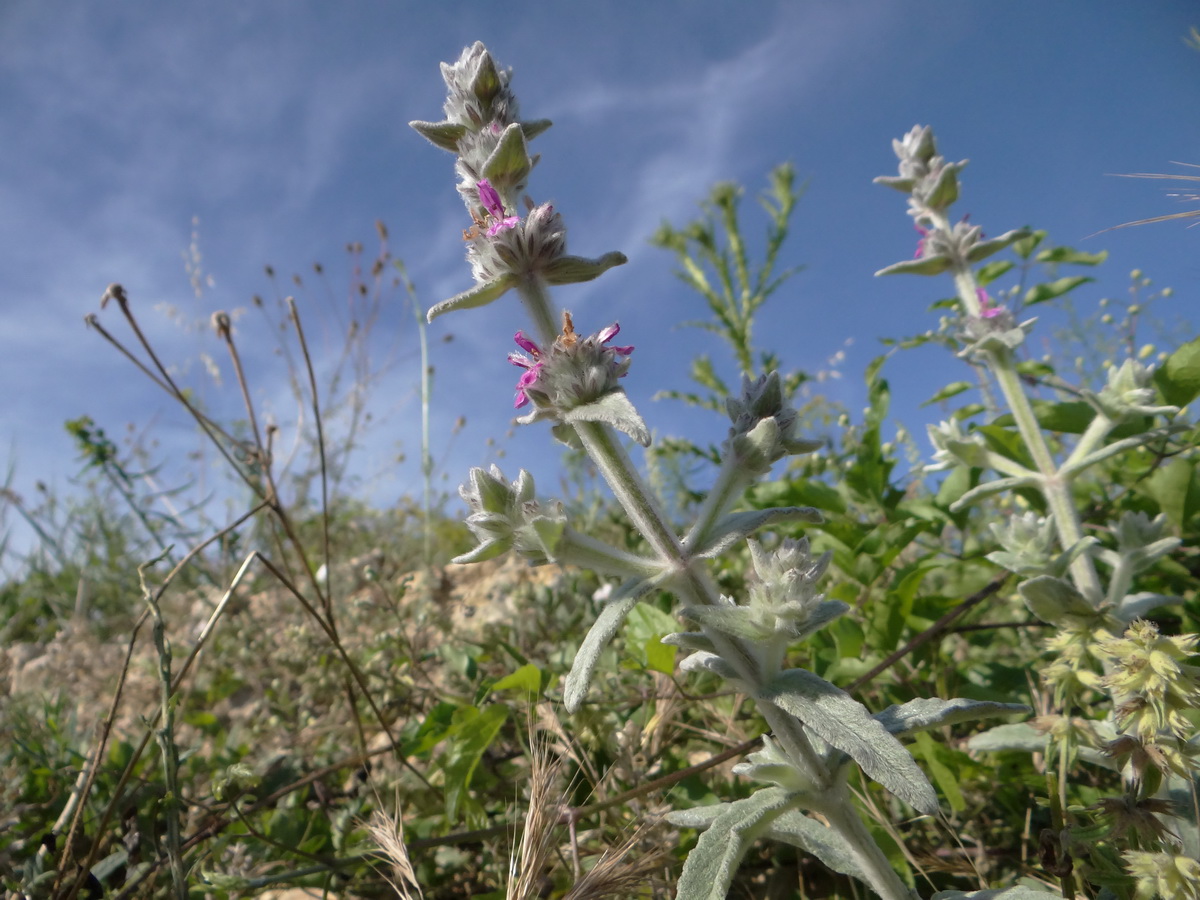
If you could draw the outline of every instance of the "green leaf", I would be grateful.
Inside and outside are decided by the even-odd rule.
[[[1182,407],[1187,405],[1200,394],[1200,336],[1175,350],[1155,373],[1155,380],[1166,402],[1171,405]]]
[[[1029,259],[1038,245],[1042,242],[1048,233],[1043,230],[1036,230],[1018,240],[1013,243],[1013,250],[1023,259]]]
[[[542,671],[535,665],[530,663],[520,667],[515,671],[497,681],[492,687],[492,691],[497,691],[517,689],[528,695],[539,696],[542,684]]]
[[[1087,428],[1096,415],[1094,408],[1082,401],[1068,401],[1058,403],[1034,400],[1033,405],[1035,415],[1040,425],[1048,431],[1072,434],[1082,434]]]
[[[949,257],[942,255],[935,255],[918,259],[901,261],[893,264],[875,272],[875,276],[897,274],[939,275],[949,270],[952,264]]]
[[[993,282],[998,278],[1005,274],[1013,268],[1015,264],[1010,260],[999,260],[985,264],[975,271],[976,280],[980,286],[985,286]]]
[[[846,512],[846,502],[836,488],[815,479],[789,478],[784,480],[765,483],[754,489],[752,495],[756,503],[766,506],[801,506],[838,513]]]
[[[1200,508],[1200,475],[1195,460],[1177,457],[1155,471],[1144,483],[1144,492],[1156,501],[1172,526],[1182,531],[1187,524]]]
[[[958,395],[968,390],[973,387],[972,383],[967,381],[957,381],[945,386],[928,400],[921,404],[923,407],[938,403]]]
[[[669,676],[674,675],[677,648],[663,643],[660,637],[652,637],[645,640],[644,647],[648,668]]]
[[[1096,280],[1085,276],[1070,276],[1057,279],[1053,281],[1036,285],[1028,290],[1024,299],[1024,305],[1029,306],[1044,302],[1063,295],[1082,284]]]
[[[790,669],[777,676],[757,693],[758,700],[773,703],[799,719],[830,745],[844,752],[858,764],[866,774],[919,811],[930,815],[938,809],[937,797],[927,779],[910,754],[865,708],[846,693],[818,676],[803,669]]]
[[[766,788],[745,799],[724,806],[700,838],[685,862],[677,887],[677,900],[725,900],[736,871],[746,853],[758,837],[766,831],[772,821],[796,805],[799,799],[780,788]]]
[[[405,755],[420,755],[429,751],[447,735],[452,725],[453,715],[457,708],[454,704],[447,702],[440,702],[431,709],[415,734],[405,742],[404,751]]]
[[[1037,254],[1036,261],[1043,263],[1064,263],[1093,266],[1103,263],[1108,257],[1108,251],[1100,251],[1096,253],[1088,253],[1064,246],[1045,249]]]
[[[1016,369],[1022,376],[1036,378],[1054,376],[1055,370],[1053,366],[1043,361],[1030,359],[1017,362]]]
[[[453,730],[452,740],[445,754],[442,766],[445,778],[446,817],[453,822],[456,818],[460,804],[469,791],[471,778],[482,756],[499,732],[508,715],[508,708],[502,704],[493,704],[481,711],[474,707],[461,707],[456,715],[459,719]]]
[[[943,760],[943,754],[950,751],[933,741],[928,734],[922,733],[916,736],[915,746],[935,782],[941,790],[952,810],[960,814],[966,807],[966,802],[958,783],[958,778]]]

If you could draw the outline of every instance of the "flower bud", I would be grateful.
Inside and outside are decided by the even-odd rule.
[[[929,438],[935,449],[933,457],[935,461],[924,468],[928,472],[947,470],[959,465],[980,469],[988,464],[987,449],[979,435],[975,434],[964,434],[957,420],[950,420],[927,426]]]
[[[817,593],[816,585],[827,569],[832,558],[832,552],[826,552],[816,559],[812,559],[807,538],[798,540],[786,539],[778,550],[768,554],[753,538],[747,541],[757,579],[749,587],[749,608],[759,621],[777,633],[799,634],[824,596]]]
[[[793,433],[798,425],[798,413],[784,402],[782,384],[777,372],[773,371],[753,381],[744,375],[740,397],[726,397],[726,409],[732,423],[725,446],[726,453],[735,453],[746,467],[758,474],[766,473],[774,462],[788,455],[809,452],[820,447],[820,442],[795,438]]]
[[[1177,412],[1177,408],[1172,406],[1151,406],[1156,394],[1153,384],[1153,369],[1133,359],[1128,359],[1119,367],[1113,365],[1108,368],[1106,386],[1097,394],[1084,390],[1084,399],[1099,412],[1115,422],[1120,422],[1136,416],[1150,416]]]
[[[522,470],[516,482],[508,483],[499,468],[493,464],[489,471],[476,467],[471,470],[469,484],[460,485],[459,492],[471,510],[465,522],[480,544],[475,549],[454,559],[456,563],[478,562],[499,556],[512,548],[532,564],[539,565],[553,560],[555,548],[565,526],[566,517],[558,504],[544,511],[534,497],[534,481],[527,471]]]

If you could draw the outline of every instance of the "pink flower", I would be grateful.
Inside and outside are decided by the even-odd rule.
[[[528,357],[521,353],[513,352],[508,355],[508,361],[527,370],[518,379],[514,408],[520,408],[527,405],[530,401],[526,390],[536,383],[538,375],[543,364],[541,349],[519,330],[513,338],[519,346],[531,355]]]
[[[987,319],[995,318],[1000,315],[1005,311],[1004,307],[995,305],[986,291],[982,288],[977,288],[977,295],[980,305],[980,317]]]
[[[515,227],[519,220],[517,216],[506,216],[500,196],[487,179],[480,179],[477,184],[479,199],[489,216],[493,220],[486,232],[491,236],[495,236],[499,231]]]

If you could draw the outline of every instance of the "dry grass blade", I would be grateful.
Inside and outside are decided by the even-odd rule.
[[[403,836],[403,821],[397,804],[397,813],[393,816],[380,809],[375,809],[366,825],[367,830],[379,847],[382,855],[390,865],[391,875],[385,877],[401,900],[420,900],[423,896],[415,875]]]
[[[548,861],[555,843],[554,830],[561,818],[564,797],[555,790],[563,764],[562,757],[552,757],[548,742],[535,737],[531,743],[530,757],[531,763],[529,808],[518,848],[509,863],[509,879],[506,891],[506,900],[531,900],[542,895],[542,883]]]
[[[1181,212],[1152,217],[1123,223],[1101,231],[1096,234],[1117,229],[1178,219],[1200,217],[1200,208]],[[1190,175],[1159,173],[1118,173],[1116,177],[1166,180],[1181,182],[1200,182],[1200,175]],[[1179,193],[1167,194],[1187,202],[1200,202],[1200,193],[1188,191]],[[1195,168],[1200,167],[1192,164],[1175,162],[1176,165],[1183,165]]]
[[[665,846],[659,843],[647,852],[632,858],[632,853],[646,831],[644,827],[636,830],[619,847],[607,849],[596,864],[572,887],[562,900],[598,900],[610,897],[626,898],[636,896],[643,891],[655,873],[661,870],[668,856]]]

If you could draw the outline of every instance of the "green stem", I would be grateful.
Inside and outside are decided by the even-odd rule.
[[[433,462],[431,450],[430,417],[430,372],[426,318],[413,286],[402,263],[397,262],[412,304],[418,330],[421,372],[420,377],[421,415],[422,436],[421,441],[422,503],[423,523],[423,562],[427,570],[432,564],[432,525],[431,510]]]
[[[188,900],[188,889],[181,849],[182,840],[181,827],[183,805],[178,778],[178,765],[179,761],[174,732],[174,714],[171,646],[165,635],[165,625],[159,604],[158,592],[151,591],[146,581],[146,570],[168,556],[169,548],[157,558],[137,568],[144,596],[153,614],[153,638],[158,655],[161,693],[160,726],[156,733],[162,756],[166,792],[162,802],[166,825],[165,847],[172,879],[172,887],[176,900]]]
[[[708,493],[697,515],[696,520],[684,540],[683,546],[689,550],[701,545],[710,535],[715,524],[752,482],[752,478],[748,477],[746,468],[740,464],[735,454],[731,450],[726,455],[716,481]]]
[[[1071,493],[1071,478],[1061,473],[1053,457],[1016,369],[1015,360],[1010,350],[985,350],[984,357],[1006,400],[1018,430],[1035,466],[1043,477],[1039,486],[1051,512],[1061,547],[1065,552],[1083,538],[1082,526]],[[1080,553],[1072,563],[1070,571],[1075,585],[1092,604],[1098,606],[1103,600],[1104,592],[1092,558],[1088,553]],[[978,316],[981,311],[974,274],[966,263],[955,269],[954,279],[960,300],[968,314]],[[937,225],[948,230],[949,224],[943,216]]]
[[[532,274],[525,277],[517,288],[523,305],[533,321],[538,339],[542,346],[548,348],[556,339],[560,332],[560,325],[556,311],[543,283],[538,276]]]
[[[602,423],[584,422],[573,425],[585,450],[638,530],[648,542],[663,562],[676,562],[681,568],[686,567],[682,544],[667,522],[665,514],[654,497],[646,488],[614,430]]]

